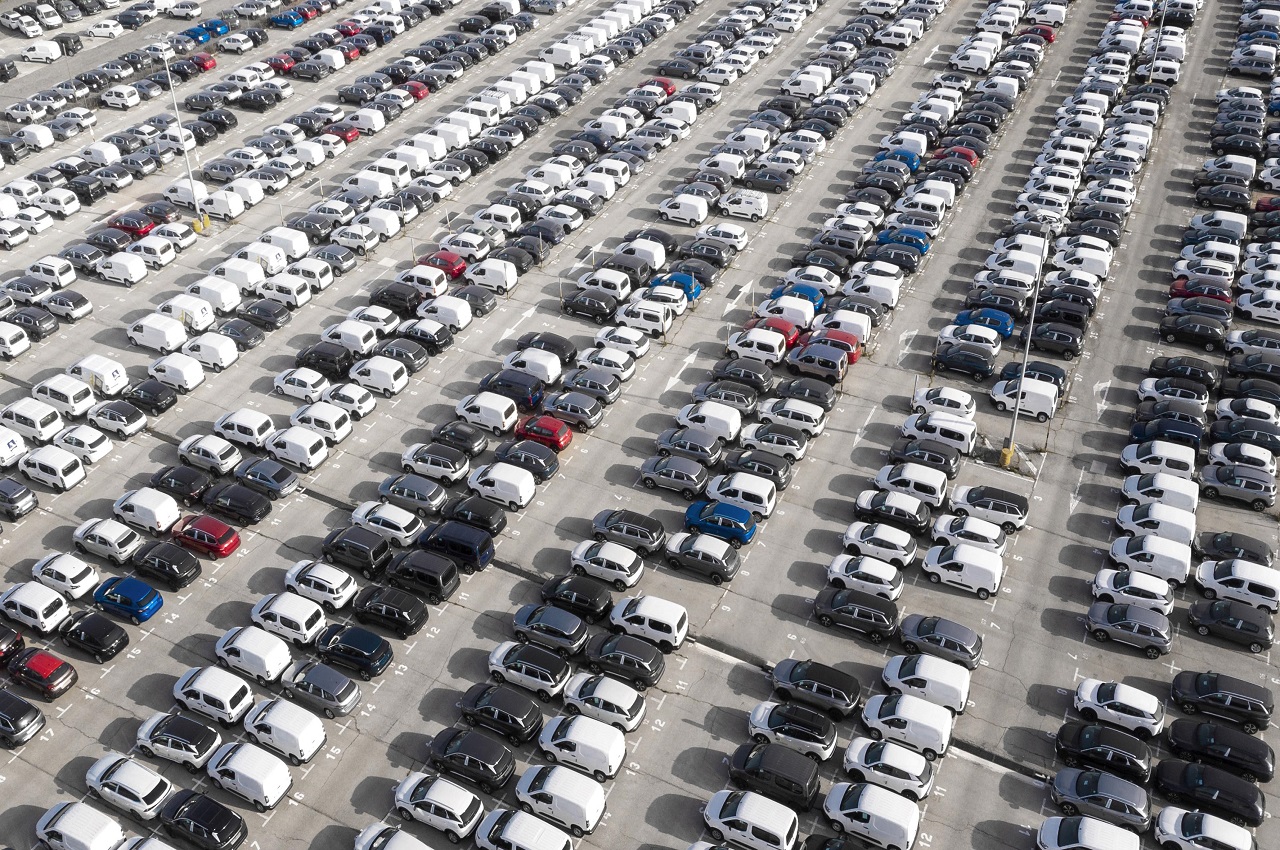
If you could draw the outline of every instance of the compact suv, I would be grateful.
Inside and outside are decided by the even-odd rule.
[[[773,666],[770,673],[775,693],[783,700],[795,700],[809,704],[824,710],[835,720],[841,720],[857,710],[860,691],[860,686],[856,678],[825,665],[811,660],[785,659]]]

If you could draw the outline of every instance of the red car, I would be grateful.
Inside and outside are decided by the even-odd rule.
[[[336,24],[334,28],[345,37],[350,37],[359,34],[363,31],[363,27],[355,21],[348,20]]]
[[[70,690],[78,682],[78,673],[71,664],[44,650],[37,648],[28,648],[17,654],[9,661],[8,668],[9,675],[16,681],[36,691],[45,701],[50,701]]]
[[[307,6],[300,5],[292,8],[292,11],[302,16],[305,20],[309,21],[318,16],[318,12],[314,8]]]
[[[802,346],[815,342],[821,342],[844,350],[849,364],[855,364],[860,356],[861,346],[859,338],[851,333],[837,329],[821,329],[804,334],[798,343]]]
[[[765,318],[757,317],[750,320],[743,326],[744,330],[759,328],[770,330],[782,334],[785,339],[788,350],[797,344],[800,334],[798,326],[791,322],[775,316]]]
[[[407,92],[417,101],[425,99],[429,96],[430,91],[426,84],[413,80],[410,80],[395,87]]]
[[[456,279],[466,271],[467,265],[464,259],[459,255],[450,251],[437,251],[430,255],[419,258],[418,264],[427,265],[440,269],[451,279]]]
[[[207,515],[189,515],[180,519],[170,530],[174,542],[196,552],[206,554],[215,559],[229,556],[240,546],[240,537],[235,529],[223,522]]]
[[[202,72],[207,72],[217,67],[217,60],[210,54],[206,52],[201,52],[190,55],[189,60],[198,66]]]
[[[347,143],[351,143],[360,138],[360,132],[355,126],[345,122],[339,122],[325,127],[324,132],[338,137]]]
[[[1232,292],[1228,289],[1206,282],[1194,282],[1185,277],[1179,277],[1172,282],[1169,291],[1169,298],[1190,297],[1208,297],[1228,303],[1233,303]]]
[[[1053,43],[1056,38],[1056,32],[1052,27],[1045,25],[1034,25],[1023,30],[1019,35],[1027,34],[1039,36],[1049,43]]]
[[[663,77],[655,77],[643,82],[642,87],[651,85],[659,87],[669,96],[674,95],[676,91],[676,87],[671,80]]]
[[[277,54],[269,57],[265,60],[266,64],[279,74],[288,74],[297,62],[291,57],[284,54]]]
[[[140,239],[148,235],[156,225],[150,218],[140,211],[128,211],[117,214],[108,220],[107,226],[126,232],[136,239]]]
[[[1270,196],[1258,200],[1255,205],[1255,210],[1259,212],[1268,212],[1280,210],[1280,196]]]
[[[572,433],[570,427],[562,421],[550,415],[533,415],[520,422],[515,429],[515,434],[517,438],[527,439],[541,444],[557,452],[561,451],[570,445],[572,438]]]
[[[340,43],[333,48],[337,50],[344,56],[344,58],[348,63],[356,60],[362,55],[359,47],[350,44]]]
[[[951,157],[956,157],[961,158],[968,162],[972,166],[977,167],[980,161],[979,157],[972,149],[961,146],[951,146],[944,149],[939,149],[933,153],[933,159],[941,159]]]

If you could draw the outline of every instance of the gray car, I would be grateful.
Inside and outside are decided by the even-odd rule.
[[[1240,464],[1228,464],[1220,466],[1207,466],[1201,469],[1199,476],[1201,493],[1208,499],[1225,498],[1243,502],[1256,511],[1262,511],[1275,504],[1276,484],[1275,476],[1264,470]]]
[[[973,629],[942,617],[911,614],[902,619],[899,638],[908,654],[924,653],[955,662],[970,670],[974,670],[980,663],[983,646],[982,637]]]
[[[614,403],[620,397],[621,383],[618,378],[603,370],[595,367],[578,367],[563,375],[563,385],[566,390],[579,392],[589,396],[606,405]]]
[[[770,671],[775,694],[784,700],[795,700],[823,710],[834,720],[842,720],[857,710],[859,701],[860,685],[856,678],[827,665],[811,660],[788,658],[778,662]]]
[[[551,393],[544,399],[543,406],[545,412],[569,424],[581,433],[597,426],[603,418],[604,408],[602,403],[590,395],[575,391]]]
[[[360,701],[361,691],[358,684],[328,665],[313,661],[296,661],[285,670],[280,680],[284,696],[294,699],[319,711],[330,719],[349,714]]]
[[[513,615],[513,626],[516,637],[521,643],[531,643],[550,649],[564,658],[580,653],[590,635],[583,620],[567,610],[546,604],[526,604]]]
[[[708,466],[715,466],[722,460],[724,453],[724,442],[709,431],[695,427],[681,427],[663,430],[656,440],[657,452],[661,457],[677,456],[687,458]]]
[[[608,540],[630,547],[644,556],[660,551],[664,548],[667,538],[667,533],[661,522],[654,518],[637,512],[625,509],[600,511],[592,520],[592,535],[595,540],[601,542]]]
[[[1086,629],[1099,643],[1111,640],[1141,648],[1148,658],[1155,659],[1171,651],[1172,639],[1171,621],[1164,614],[1135,605],[1100,602],[1092,603],[1087,615]]]
[[[439,484],[425,477],[412,473],[390,475],[379,485],[378,494],[380,501],[401,507],[423,517],[439,513],[448,495],[447,491]]]
[[[1051,791],[1051,798],[1064,814],[1070,816],[1078,814],[1095,817],[1143,833],[1151,824],[1151,809],[1146,791],[1138,785],[1101,771],[1064,768],[1055,775]]]
[[[273,501],[291,494],[297,489],[299,480],[296,473],[274,460],[267,458],[250,458],[241,462],[234,471],[234,477],[240,483],[253,490],[263,494]]]
[[[697,384],[691,393],[693,402],[715,401],[732,407],[745,415],[754,412],[759,399],[757,392],[749,385],[726,379],[722,379]]]
[[[642,483],[647,489],[663,488],[677,491],[687,500],[691,501],[704,491],[709,477],[707,470],[699,463],[686,457],[669,457],[655,456],[647,459],[641,466]]]
[[[739,553],[730,543],[714,535],[682,532],[672,536],[667,546],[665,558],[668,566],[673,570],[687,569],[707,576],[712,583],[718,586],[736,576],[741,564]]]

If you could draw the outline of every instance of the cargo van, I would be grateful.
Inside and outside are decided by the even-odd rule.
[[[569,766],[593,776],[598,783],[617,775],[626,754],[624,735],[621,731],[598,720],[581,715],[561,715],[548,720],[539,735],[538,746],[550,761]]]
[[[921,817],[918,805],[905,797],[877,785],[866,783],[853,783],[834,786],[843,789],[843,794],[830,793],[824,803],[824,810],[829,819],[837,820],[846,831],[880,848],[896,848],[902,850],[912,847],[918,831]]]
[[[277,757],[253,744],[245,743],[229,743],[221,746],[212,756],[206,766],[206,770],[215,786],[231,792],[249,801],[257,811],[264,812],[275,807],[292,786],[293,779],[288,766]]]
[[[522,70],[518,70],[508,75],[504,80],[521,87],[528,97],[540,92],[547,83],[541,75]],[[545,63],[529,63],[530,65],[535,64],[545,65]],[[508,91],[504,86],[501,91]],[[512,104],[516,102],[513,97]]]
[[[521,777],[516,787],[516,798],[521,802],[521,808],[568,829],[573,836],[579,838],[594,831],[604,813],[605,797],[602,784],[565,767],[540,765],[531,767]]]
[[[264,443],[264,449],[270,457],[278,462],[291,464],[307,472],[316,468],[328,458],[329,452],[324,438],[316,432],[302,426],[293,426],[273,432]]]
[[[246,208],[246,202],[238,191],[234,187],[230,187],[218,190],[197,202],[196,209],[211,218],[224,221],[233,221],[243,214]]]
[[[293,765],[299,765],[310,761],[326,742],[327,738],[323,723],[316,715],[282,698],[261,700],[246,714],[243,723],[245,730],[256,743],[281,754]]]
[[[277,247],[283,250],[288,260],[298,260],[306,256],[310,247],[309,241],[305,233],[281,225],[270,229],[260,235],[258,241],[265,244]]]
[[[282,272],[290,260],[283,248],[259,242],[255,242],[247,245],[233,255],[234,258],[253,262],[259,265],[266,275],[274,275]],[[242,285],[242,293],[248,294]],[[216,268],[214,274],[218,273]]]
[[[963,714],[967,706],[971,682],[971,673],[959,664],[930,655],[915,654],[896,656],[890,659],[882,671],[882,680],[891,693],[910,694],[947,709],[954,715]]]
[[[251,260],[233,257],[216,266],[211,273],[217,277],[223,278],[237,286],[243,295],[251,295],[255,293],[258,287],[266,278],[266,273],[259,263]]]
[[[431,161],[442,159],[448,154],[444,141],[438,136],[427,133],[416,133],[392,152],[408,148],[412,150],[425,152]]]
[[[391,178],[387,175],[366,170],[355,173],[347,178],[342,182],[343,189],[354,189],[379,200],[391,197],[395,193],[396,188]]]
[[[243,300],[238,286],[225,279],[211,276],[207,276],[187,286],[186,293],[200,299],[208,304],[216,314],[225,316],[234,313]]]
[[[58,492],[65,492],[85,480],[86,474],[84,468],[79,459],[64,449],[54,446],[44,446],[27,453],[18,464],[20,471],[27,479],[36,481]],[[15,433],[6,427],[5,431]]]
[[[118,395],[128,387],[128,379],[123,366],[116,361],[101,355],[94,354],[86,356],[65,370],[67,374],[88,384],[97,395],[110,398]]]
[[[230,628],[215,644],[214,650],[218,665],[230,669],[253,679],[264,686],[279,680],[283,672],[293,661],[287,642],[255,625]]]
[[[151,313],[136,321],[130,326],[126,333],[130,345],[148,348],[166,354],[178,350],[187,341],[187,335],[182,323],[176,319]]]
[[[150,235],[128,246],[127,251],[130,255],[137,256],[151,269],[160,269],[172,263],[177,258],[177,253],[172,243],[158,236]]]
[[[543,85],[549,85],[556,79],[557,73],[554,66],[547,62],[539,61],[530,61],[521,66],[520,72],[527,73],[533,76]]]
[[[398,163],[403,163],[408,169],[411,175],[418,176],[426,172],[433,160],[431,153],[424,147],[418,147],[405,144],[393,149],[385,154],[384,159]],[[440,148],[440,158],[443,158],[444,152],[442,143],[435,137],[425,137],[431,139],[434,144]]]
[[[255,179],[241,177],[233,180],[226,184],[222,190],[239,198],[245,208],[251,208],[264,200],[265,193],[261,183]],[[234,218],[239,214],[234,212],[235,205],[227,205],[224,211],[230,218]]]
[[[1020,379],[998,381],[990,391],[990,397],[996,410],[1000,412],[1017,409],[1020,415],[1033,417],[1040,422],[1046,422],[1055,415],[1059,399],[1059,391],[1057,385],[1051,382],[1029,379],[1024,382]]]
[[[708,204],[705,198],[689,195],[678,195],[663,200],[658,209],[659,218],[664,221],[675,221],[687,224],[702,224],[706,219],[709,212]]]
[[[431,135],[441,139],[448,153],[449,152],[465,147],[471,139],[471,135],[465,127],[452,124],[438,124],[425,135]]]
[[[978,598],[984,600],[997,593],[1004,573],[1003,557],[996,553],[971,544],[962,543],[951,546],[936,546],[929,549],[922,562],[922,569],[932,583],[945,583],[976,594]]]
[[[496,808],[485,816],[475,830],[473,837],[477,845],[484,850],[572,850],[572,840],[567,834],[556,827],[524,811]]]
[[[117,850],[127,837],[115,820],[84,803],[67,801],[56,804],[43,814],[36,823],[35,831],[39,846],[47,847],[53,850]]]
[[[163,193],[164,198],[175,205],[188,209],[195,210],[200,202],[210,194],[205,183],[197,180],[192,180],[184,178],[169,185]]]
[[[469,266],[465,273],[465,279],[491,290],[500,296],[504,296],[518,284],[518,278],[516,268],[512,263],[504,260],[489,258],[478,264]]]
[[[149,486],[135,490],[129,490],[114,502],[112,509],[113,515],[126,524],[157,536],[168,532],[182,515],[175,498]]]
[[[456,405],[455,412],[463,419],[470,423],[499,435],[507,432],[514,426],[518,414],[515,402],[508,398],[491,392],[484,391],[466,397]]]
[[[491,87],[495,90],[505,95],[514,105],[521,105],[529,98],[530,92],[523,83],[509,78],[504,78],[493,83]]]
[[[388,159],[384,157],[373,161],[366,166],[363,170],[388,177],[396,190],[401,189],[409,185],[413,177],[408,164],[394,159]]]
[[[565,41],[559,41],[542,50],[538,58],[560,69],[570,68],[580,64],[583,55],[578,45],[569,43]]]
[[[1185,583],[1190,575],[1192,554],[1190,546],[1165,539],[1157,535],[1145,535],[1137,537],[1121,536],[1113,541],[1108,554],[1109,561],[1123,568],[1128,568],[1160,578],[1173,587],[1178,587]]]

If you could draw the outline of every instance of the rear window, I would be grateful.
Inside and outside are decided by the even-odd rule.
[[[61,476],[68,477],[74,474],[80,466],[79,460],[71,460],[61,471]]]
[[[231,459],[237,450],[232,446],[229,445],[218,453],[218,459],[225,461]]]
[[[393,373],[393,380],[397,382],[406,376],[405,370],[403,366],[399,366]]]
[[[307,447],[308,453],[313,456],[319,453],[323,447],[323,443],[321,440],[317,440]]]
[[[39,426],[43,428],[52,424],[58,419],[58,414],[55,412],[51,412],[40,419]]]

